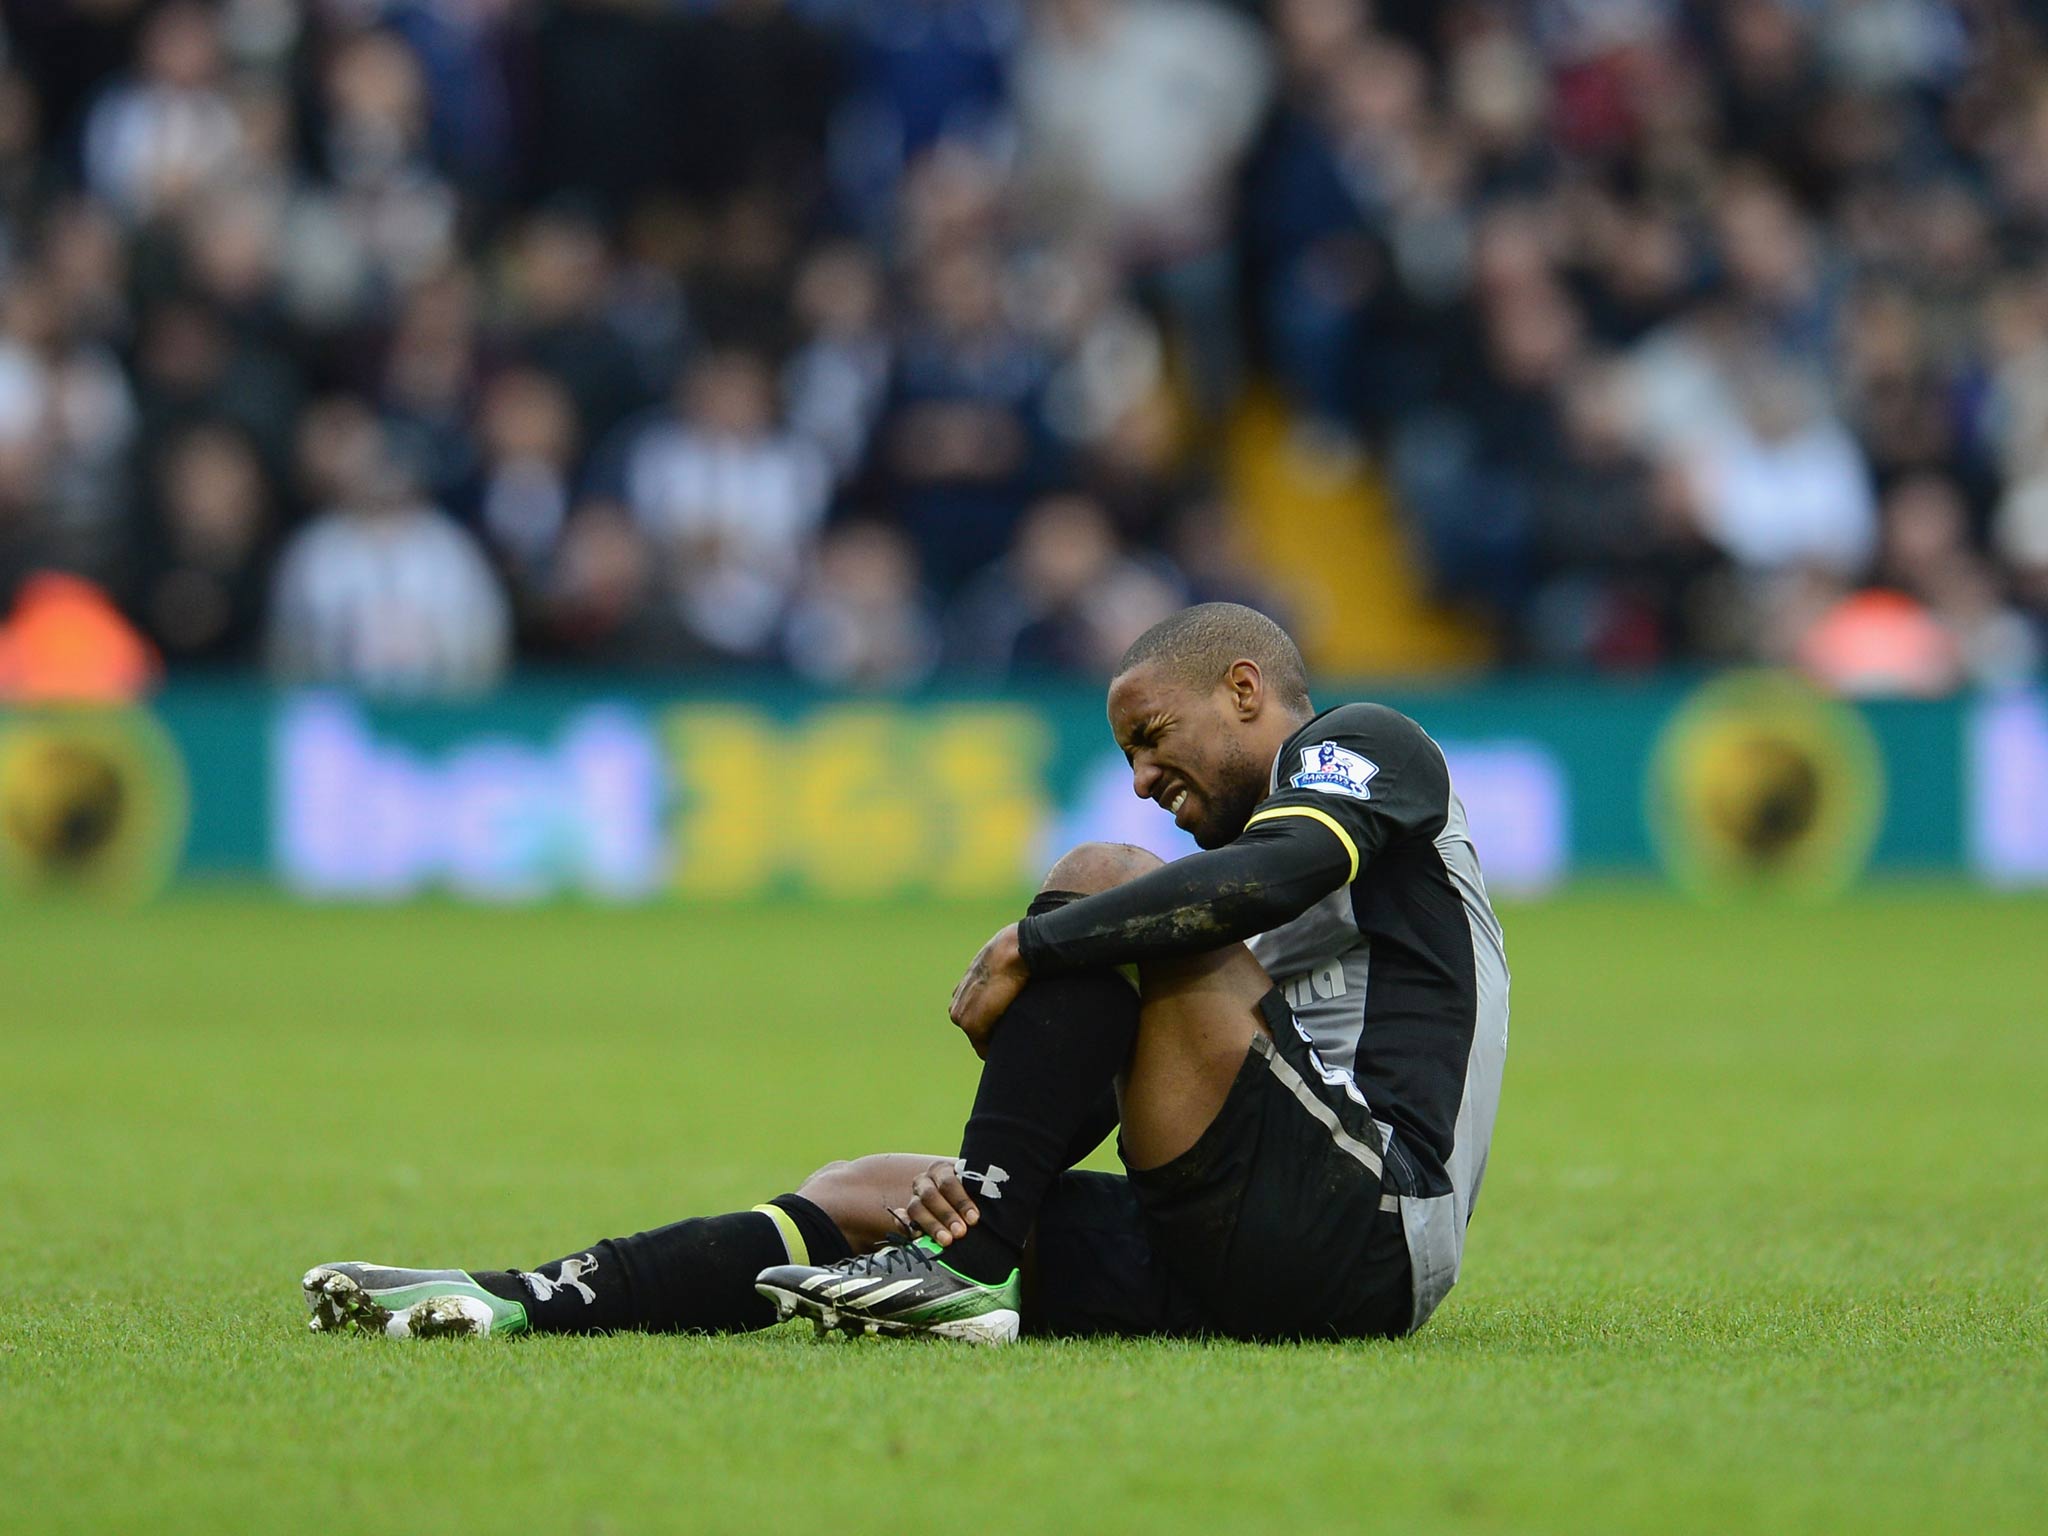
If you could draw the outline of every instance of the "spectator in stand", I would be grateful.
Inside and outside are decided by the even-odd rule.
[[[418,57],[429,107],[429,136],[437,163],[446,167],[454,180],[500,193],[511,189],[516,176],[517,88],[525,8],[504,2],[449,4],[442,0],[386,0],[379,8],[384,19]]]
[[[1725,175],[1713,210],[1719,257],[1724,269],[1727,294],[1748,326],[1788,357],[1818,360],[1827,356],[1835,342],[1835,319],[1840,300],[1838,276],[1829,269],[1817,231],[1775,176],[1739,166]]]
[[[881,429],[885,470],[897,489],[894,499],[936,589],[945,594],[1004,549],[1030,495],[1047,476],[1052,452],[1043,423],[1043,395],[1050,362],[1040,345],[1014,327],[1005,312],[1000,254],[976,245],[931,254],[919,279],[921,314],[901,346],[892,402]]]
[[[129,456],[138,428],[136,404],[116,356],[104,345],[74,325],[59,288],[39,266],[19,274],[0,298],[0,436],[13,438],[34,468],[45,552],[68,567],[108,581],[120,575],[127,562],[127,520],[132,510]]]
[[[1997,572],[1974,543],[1967,501],[1957,483],[1938,474],[1924,473],[1900,481],[1886,497],[1882,508],[1882,541],[1874,575],[1879,584],[1914,598],[1951,637],[1960,676],[1977,684],[2000,685],[2022,680],[2039,666],[2040,642],[2022,613],[2005,600]]]
[[[1362,8],[1337,0],[1299,0],[1280,9],[1284,55],[1296,89],[1276,113],[1249,173],[1244,238],[1267,352],[1316,434],[1345,440],[1359,427],[1379,424],[1371,377],[1391,363],[1399,299],[1390,248],[1402,178],[1391,166],[1410,160],[1425,128],[1427,69],[1408,48],[1365,40]]]
[[[775,379],[767,359],[757,352],[734,349],[710,353],[685,372],[671,412],[631,433],[606,481],[608,497],[624,505],[659,555],[662,588],[685,628],[713,651],[730,659],[765,660],[773,648],[786,607],[830,502],[831,468],[819,448],[787,430],[780,420]]]
[[[1489,610],[1519,626],[1532,588],[1531,552],[1538,481],[1556,472],[1560,429],[1557,395],[1583,353],[1583,325],[1577,307],[1551,269],[1545,221],[1528,208],[1498,212],[1480,235],[1475,253],[1473,334],[1443,365],[1445,380],[1436,410],[1406,413],[1395,439],[1395,474],[1416,519],[1441,593],[1482,600]]]
[[[288,462],[302,401],[300,374],[289,357],[253,338],[235,335],[213,308],[194,298],[173,294],[146,311],[141,317],[134,360],[142,446],[150,453],[183,428],[201,421],[229,420],[248,435],[268,465],[281,469]]]
[[[524,361],[556,378],[576,405],[579,433],[587,442],[598,443],[655,397],[627,340],[605,311],[610,263],[602,230],[592,220],[565,209],[551,209],[527,220],[517,240],[509,298],[515,318],[514,347]]]
[[[477,323],[475,286],[467,270],[457,267],[426,277],[404,295],[384,355],[373,399],[403,459],[417,467],[425,493],[444,505],[461,494],[478,476],[476,433],[481,377],[485,365]]]
[[[1292,617],[1284,600],[1259,572],[1259,556],[1223,500],[1212,494],[1188,498],[1174,521],[1167,556],[1185,582],[1188,603],[1229,602],[1251,607],[1287,627]]]
[[[1192,361],[1197,395],[1211,414],[1219,413],[1240,383],[1235,320],[1236,293],[1229,238],[1233,187],[1271,93],[1272,63],[1263,33],[1244,17],[1209,0],[1040,0],[1015,66],[1014,91],[1022,143],[1025,196],[1039,226],[1053,233],[1102,240],[1131,272],[1155,289],[1176,320],[1177,338]]]
[[[1022,267],[1018,308],[1055,361],[1045,392],[1045,423],[1064,451],[1096,457],[1111,453],[1121,461],[1109,478],[1131,478],[1165,466],[1138,462],[1172,455],[1173,444],[1156,440],[1169,435],[1165,346],[1156,322],[1125,294],[1109,254],[1095,245],[1069,244],[1042,252]],[[1126,531],[1133,531],[1150,520],[1135,510]]]
[[[792,302],[805,338],[782,372],[791,426],[825,452],[840,483],[852,480],[863,468],[887,395],[895,348],[887,329],[882,276],[873,259],[856,244],[840,243],[822,247],[807,260],[796,284]]]
[[[799,676],[823,686],[896,689],[913,686],[929,677],[939,658],[939,636],[919,580],[915,551],[899,530],[881,523],[866,520],[844,523],[827,534],[798,593],[784,636],[787,660]]]
[[[86,178],[95,195],[136,223],[169,211],[231,170],[240,147],[239,123],[226,95],[225,69],[214,11],[192,0],[178,0],[153,14],[142,33],[135,73],[112,84],[93,106],[85,128],[83,151]]]
[[[43,151],[38,96],[29,79],[16,68],[0,65],[0,274],[20,258],[20,241],[33,230],[37,219],[60,195],[63,185],[54,160]]]
[[[1761,575],[1809,566],[1851,577],[1862,570],[1876,549],[1876,513],[1867,464],[1844,425],[1828,413],[1813,383],[1781,364],[1761,363],[1746,382],[1741,423],[1702,443],[1689,459],[1706,536],[1741,566]]]
[[[326,507],[293,537],[282,554],[272,600],[268,651],[272,673],[282,682],[343,684],[374,693],[411,697],[456,695],[484,690],[499,681],[509,660],[510,616],[491,568],[472,538],[446,514],[423,500],[376,417],[361,402],[340,398],[317,403],[307,414],[300,438],[310,489]]]
[[[1676,515],[1671,496],[1632,437],[1626,373],[1610,360],[1581,365],[1565,388],[1560,426],[1560,454],[1534,481],[1533,534],[1538,587],[1527,638],[1530,659],[1547,664],[1591,664],[1613,669],[1642,669],[1701,648],[1706,640],[1692,633],[1686,594],[1722,563],[1686,516]]]
[[[987,145],[1003,137],[1009,63],[1023,30],[1026,5],[1018,0],[857,0],[846,8],[851,40],[848,90],[839,105],[833,127],[833,175],[842,196],[859,215],[864,234],[881,244],[889,238],[888,221],[901,177],[930,147],[947,140]]]
[[[1269,98],[1271,65],[1264,36],[1241,15],[1206,0],[1045,0],[1032,12],[1032,24],[1015,66],[1015,86],[1027,177],[1041,217],[1070,231],[1103,238],[1126,257],[1150,265],[1208,252],[1223,238],[1230,213],[1226,190]]]
[[[1137,635],[1186,602],[1185,591],[1171,567],[1133,557],[1122,548],[1106,510],[1085,495],[1061,491],[1034,503],[1018,527],[1014,547],[963,590],[950,615],[952,658],[956,665],[1013,677],[1056,672],[1091,678],[1107,675]]]
[[[252,664],[260,658],[271,561],[275,551],[276,517],[263,467],[249,440],[231,426],[202,423],[171,442],[157,467],[149,510],[147,576],[133,606],[171,667],[189,662],[217,666]]]
[[[2048,481],[2034,480],[2020,487],[2000,506],[1994,532],[1996,548],[2013,573],[2013,584],[2022,603],[2032,612],[2037,637],[2048,642]]]
[[[571,505],[579,444],[574,403],[553,377],[536,369],[509,369],[485,386],[477,430],[483,465],[472,491],[471,521],[504,571],[516,597],[524,601],[545,588],[557,557]]]
[[[459,260],[457,236],[458,197],[432,159],[425,83],[416,56],[396,34],[372,29],[339,40],[326,60],[312,150],[324,173],[323,185],[300,199],[298,245],[305,258],[328,269],[322,284],[342,291],[345,302],[360,312],[378,306]]]
[[[713,661],[715,657],[685,626],[674,605],[659,588],[657,552],[628,512],[616,503],[597,502],[580,509],[566,525],[545,586],[536,596],[532,635],[542,656],[578,664],[628,670],[672,670],[687,664]]]
[[[66,330],[79,344],[92,344],[115,353],[131,339],[133,264],[120,227],[102,206],[87,197],[69,196],[52,204],[42,226],[34,270],[53,296]]]

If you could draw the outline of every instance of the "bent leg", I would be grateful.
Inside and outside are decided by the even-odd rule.
[[[1244,945],[1232,944],[1213,951],[1143,967],[1138,1036],[1118,1084],[1124,1160],[1137,1170],[1158,1167],[1187,1151],[1215,1118],[1245,1062],[1254,1035],[1266,1032],[1258,1007],[1272,983]],[[1085,844],[1063,857],[1046,877],[1045,891],[1089,896],[1157,869],[1161,861],[1144,850],[1122,844]]]
[[[1236,949],[1158,969],[1159,1000],[1146,999],[1142,1009],[1127,980],[1108,967],[1030,979],[993,1030],[959,1159],[962,1178],[977,1187],[978,1225],[950,1246],[949,1264],[979,1282],[998,1283],[1014,1269],[1044,1197],[1077,1148],[1099,1129],[1098,1107],[1120,1080],[1125,1084],[1125,1155],[1153,1166],[1192,1144],[1224,1098],[1258,1025],[1253,1006],[1263,987],[1249,953]],[[1056,862],[1033,911],[1104,890],[1159,867],[1157,857],[1129,845],[1087,843]]]

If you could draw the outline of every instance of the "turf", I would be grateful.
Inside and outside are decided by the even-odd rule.
[[[1504,1110],[1461,1286],[1423,1335],[1397,1344],[1265,1348],[1201,1343],[1028,1343],[1006,1352],[812,1338],[800,1325],[749,1338],[383,1342],[307,1335],[295,1278],[316,1259],[533,1263],[603,1235],[767,1198],[828,1158],[869,1149],[951,1149],[974,1065],[943,1019],[944,995],[993,908],[307,911],[240,895],[189,896],[122,918],[63,909],[0,911],[0,1527],[9,1530],[865,1530],[933,1523],[948,1530],[2038,1531],[2048,1492],[2047,902],[1933,889],[1876,893],[1824,912],[1694,910],[1647,891],[1588,892],[1507,913],[1516,1003]]]

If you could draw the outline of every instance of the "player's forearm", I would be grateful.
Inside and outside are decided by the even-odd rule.
[[[1332,839],[1326,846],[1291,829],[1272,835],[1245,838],[1222,849],[1182,859],[1125,884],[1023,921],[1017,939],[1025,964],[1035,976],[1101,965],[1127,964],[1202,952],[1252,937],[1290,921],[1344,882],[1349,862]]]

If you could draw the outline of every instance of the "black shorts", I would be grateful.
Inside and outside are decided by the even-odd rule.
[[[1248,1338],[1393,1336],[1410,1332],[1414,1310],[1409,1260],[1399,1212],[1382,1194],[1380,1131],[1341,1073],[1327,1077],[1277,989],[1260,1004],[1271,1036],[1257,1036],[1220,1111],[1192,1148],[1164,1166],[1123,1176],[1070,1170],[1056,1182],[1042,1206],[1026,1279],[1024,1324],[1027,1331],[1056,1334],[1220,1334]]]

